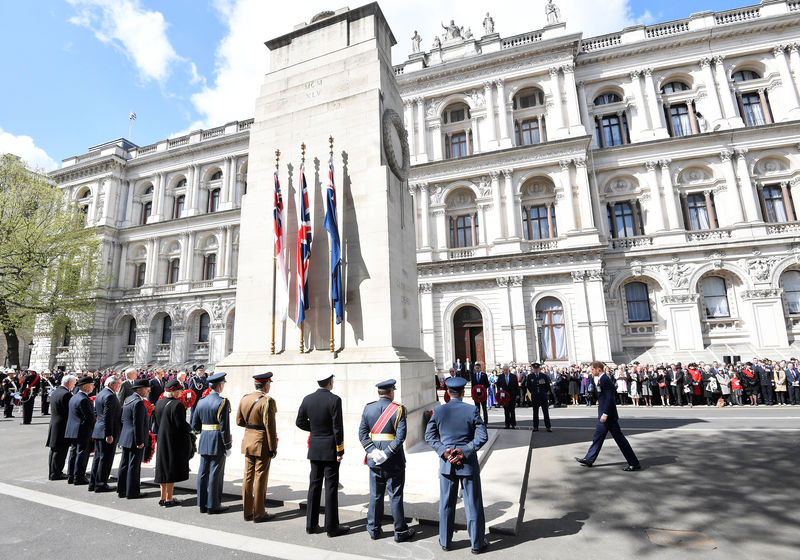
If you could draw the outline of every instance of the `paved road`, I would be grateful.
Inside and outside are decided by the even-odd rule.
[[[593,469],[582,468],[572,459],[585,453],[597,411],[584,406],[552,409],[554,433],[535,433],[533,460],[520,536],[489,535],[492,548],[487,557],[562,558],[768,558],[775,560],[796,557],[797,466],[800,462],[800,407],[643,409],[621,408],[622,424],[645,468],[639,473],[623,473],[624,460],[610,438]],[[0,550],[27,558],[82,557],[86,558],[133,557],[219,558],[224,555],[243,558],[314,558],[361,557],[426,560],[469,557],[466,532],[456,532],[456,550],[446,553],[438,548],[436,526],[419,525],[420,539],[398,545],[389,539],[373,542],[366,537],[363,514],[342,511],[341,520],[353,528],[352,534],[336,539],[304,533],[304,512],[292,504],[269,507],[279,520],[258,526],[241,522],[241,505],[234,495],[225,497],[231,513],[215,517],[199,514],[192,492],[178,491],[185,507],[159,509],[155,485],[145,491],[154,498],[134,501],[118,500],[115,494],[90,495],[84,488],[46,480],[46,418],[35,416],[33,426],[20,426],[18,420],[0,422]],[[531,427],[531,409],[518,410],[520,428]],[[489,424],[502,426],[502,412],[492,410]]]

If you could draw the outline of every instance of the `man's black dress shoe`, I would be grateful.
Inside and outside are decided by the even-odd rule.
[[[578,458],[576,457],[575,459],[576,461],[584,466],[588,467],[592,467],[593,465],[594,464],[590,462],[584,458]]]
[[[411,528],[409,528],[406,533],[405,533],[400,536],[396,536],[395,538],[395,542],[399,542],[397,543],[411,541],[416,533],[415,529]]]
[[[314,526],[312,527],[307,527],[306,529],[306,533],[309,534],[315,534],[319,532],[320,528],[319,526]]]
[[[115,490],[116,489],[108,485],[104,485],[102,486],[96,486],[94,491],[97,493],[101,493],[110,492]]]
[[[341,536],[346,534],[350,532],[350,527],[341,525],[340,525],[333,530],[327,532],[327,536],[331,538]]]
[[[222,507],[214,508],[208,508],[208,514],[214,515],[215,514],[220,514],[225,512],[229,509],[228,506],[220,506]]]
[[[270,514],[265,512],[264,515],[261,516],[253,520],[255,524],[256,523],[261,523],[269,521],[274,517]]]
[[[622,469],[622,470],[627,472],[638,471],[642,469],[641,465],[629,465]]]
[[[474,554],[480,554],[484,552],[488,549],[489,545],[489,543],[485,541],[484,541],[483,545],[477,549],[471,549],[471,553]]]
[[[204,514],[208,512],[208,508],[206,507],[201,506],[199,509],[201,511],[199,512]]]

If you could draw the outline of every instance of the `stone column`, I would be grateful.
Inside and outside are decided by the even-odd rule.
[[[762,109],[763,116],[766,124],[773,124],[773,121],[769,105],[766,98],[766,92],[765,88],[759,88],[758,91],[760,104]]]
[[[440,129],[440,123],[436,122],[431,125],[430,129],[433,152],[433,161],[441,161],[443,158],[442,139]],[[420,153],[418,157],[419,162],[427,161],[427,158],[424,152],[424,144],[420,143]]]
[[[128,243],[122,243],[118,269],[116,287],[121,288],[127,287],[126,283],[127,263]]]
[[[752,336],[751,341],[754,346],[760,348],[782,348],[788,346],[788,341],[783,299],[781,289],[771,289],[767,286],[766,289],[745,290],[741,293],[742,307],[749,306],[753,322],[751,329]]]
[[[420,97],[415,99],[417,106],[418,130],[419,137],[418,140],[418,162],[421,163],[427,162],[426,145],[426,134],[427,130],[425,124],[425,103],[424,98]],[[441,139],[437,138],[438,134],[438,130],[434,130],[433,146],[434,154],[434,158],[437,160],[441,160]],[[439,145],[438,158],[436,155],[437,151],[436,146]]]
[[[225,276],[232,278],[236,276],[236,275],[232,269],[233,236],[233,226],[229,224],[224,226],[225,230],[226,243],[225,254]]]
[[[800,89],[800,46],[797,44],[792,44],[788,46],[789,51],[789,55],[790,63],[791,70],[794,76],[794,81],[795,87]]]
[[[711,196],[713,191],[709,190],[704,190],[705,205],[710,229],[717,229],[718,227],[714,205]]]
[[[691,131],[694,136],[699,133],[698,125],[695,111],[693,101],[687,101],[687,108],[689,115]]]
[[[512,359],[515,361],[524,363],[529,361],[528,355],[527,332],[525,317],[525,304],[523,290],[523,276],[514,276],[508,278],[508,300],[511,335],[513,340],[512,350],[513,348]]]
[[[576,180],[578,192],[578,197],[582,231],[592,231],[596,229],[593,216],[592,201],[590,189],[590,185],[587,172],[587,163],[585,158],[577,158],[573,160],[576,168]]]
[[[495,81],[497,89],[497,101],[500,138],[501,144],[507,147],[511,146],[509,134],[507,103],[505,96],[504,85],[504,80],[500,78]]]
[[[669,229],[683,229],[680,221],[678,207],[679,201],[676,195],[670,172],[670,167],[671,160],[665,159],[658,162],[661,167],[661,177],[664,194],[665,203],[669,225]]]
[[[156,174],[156,183],[153,195],[153,207],[150,221],[164,221],[163,209],[165,202],[166,181],[164,173],[160,172]]]
[[[790,181],[789,185],[791,196],[794,201],[800,201],[800,179],[795,179]],[[795,219],[797,219],[797,213],[795,213]]]
[[[420,185],[419,196],[421,203],[421,221],[422,249],[430,250],[431,246],[430,239],[430,226],[429,187],[428,183],[423,183]]]
[[[487,124],[489,133],[486,142],[486,149],[495,146],[497,140],[495,122],[495,118],[493,94],[492,81],[487,81],[483,83],[485,95],[485,101]],[[473,129],[475,128],[474,124],[477,119],[473,119]]]
[[[586,134],[591,134],[592,139],[591,146],[593,147],[597,147],[597,141],[593,133],[594,131],[592,127],[593,122],[589,115],[585,89],[585,81],[580,81],[577,85],[579,110],[581,117],[581,121],[585,129]]]
[[[651,121],[653,124],[653,128],[656,133],[664,136],[668,136],[666,129],[665,117],[659,106],[656,89],[652,75],[653,69],[651,68],[644,69],[645,84],[649,110],[651,115]]]
[[[414,116],[414,102],[410,101],[404,101],[405,113],[405,120],[408,136],[409,153],[411,157],[416,157],[416,148],[415,150],[416,142]]]
[[[747,149],[738,149],[735,151],[737,159],[738,176],[741,187],[741,194],[745,212],[747,217],[747,221],[761,221],[758,211],[758,205],[757,194],[751,179],[748,168],[746,159]],[[730,166],[732,169],[733,163],[731,160]]]
[[[199,204],[200,178],[200,166],[196,164],[191,166],[190,171],[190,177],[191,181],[187,183],[187,191],[186,204],[187,208],[186,215],[187,217],[199,214]]]
[[[647,171],[647,180],[649,184],[650,198],[648,206],[647,232],[648,234],[664,230],[665,229],[664,218],[662,212],[661,198],[656,169],[658,162],[654,161],[649,161],[645,163]]]
[[[501,200],[501,196],[499,180],[500,172],[495,170],[489,172],[491,183],[493,203],[494,213],[493,211],[494,231],[493,235],[495,242],[503,238],[508,236],[507,229],[504,233],[503,223],[504,224]]]
[[[708,57],[704,57],[698,62],[702,71],[702,78],[705,88],[710,100],[708,107],[711,111],[706,111],[706,118],[708,119],[709,129],[713,128],[712,123],[722,118],[722,111],[720,97],[716,87],[711,66],[712,60]]]
[[[548,229],[548,237],[552,239],[555,237],[555,230],[553,220],[553,203],[547,201],[546,205],[546,209]]]
[[[134,217],[133,218],[134,204],[134,197],[135,183],[131,181],[126,181],[127,187],[128,187],[125,206],[122,218],[122,222],[129,226],[132,225]]]
[[[790,112],[800,109],[800,100],[798,97],[798,92],[785,53],[785,46],[779,45],[773,48],[773,54],[777,63],[781,77],[782,84],[782,88],[786,93],[785,98],[788,102]]]
[[[561,168],[560,181],[562,186],[563,198],[557,197],[556,209],[557,219],[561,233],[572,232],[576,230],[576,222],[573,199],[570,169],[571,164],[569,160],[563,160],[559,162]]]
[[[111,212],[112,202],[112,178],[108,177],[103,181],[104,185],[104,202],[101,216],[101,220],[102,220],[104,224],[107,220]]]
[[[187,231],[181,234],[181,249],[180,258],[179,281],[188,281],[188,257],[190,249],[189,244],[190,235]]]
[[[720,93],[724,115],[728,119],[732,119],[736,117],[736,110],[733,101],[732,94],[726,71],[724,67],[724,56],[718,56],[713,57],[716,71],[718,85],[720,89]]]
[[[217,250],[217,269],[215,272],[215,278],[227,276],[227,271],[225,267],[226,259],[228,228],[221,226],[217,226],[217,241],[218,245]]]
[[[787,217],[787,221],[795,221],[795,215],[794,210],[790,196],[788,188],[788,181],[782,181],[781,186],[782,196]]]
[[[631,143],[629,135],[629,132],[625,126],[625,122],[624,122],[623,118],[625,114],[623,110],[616,113],[619,123],[622,140],[623,144],[627,144]]]
[[[479,232],[479,241],[480,245],[484,246],[488,246],[489,242],[489,238],[487,230],[487,208],[488,204],[485,203],[478,206],[478,213],[476,213],[476,220],[479,216],[478,226]]]
[[[741,223],[746,221],[743,212],[742,202],[740,202],[740,198],[738,184],[732,159],[733,153],[727,150],[723,150],[719,155],[722,162],[723,174],[726,182],[728,203],[723,211],[723,215],[730,219],[729,224]]]
[[[698,294],[679,294],[677,295],[665,295],[661,299],[667,326],[669,330],[670,347],[675,351],[700,351],[704,350],[699,306],[697,302],[699,298]]]
[[[447,216],[444,207],[434,209],[433,213],[436,226],[437,246],[439,253],[439,259],[447,259],[448,237]]]
[[[420,315],[421,337],[421,343],[422,347],[429,356],[436,356],[435,335],[433,308],[432,283],[420,283],[419,288]]]
[[[156,275],[156,270],[158,263],[158,239],[154,238],[148,238],[148,247],[146,264],[145,285],[150,285],[155,283]]]
[[[471,121],[472,139],[472,149],[468,152],[471,154],[477,154],[482,152],[480,142],[480,138],[478,124],[478,117],[473,117]],[[469,144],[469,135],[467,132],[467,141]]]
[[[186,253],[185,274],[185,280],[189,282],[194,281],[193,274],[195,247],[194,247],[196,236],[196,231],[190,231],[188,235],[188,240]]]
[[[100,197],[100,193],[101,183],[98,181],[92,189],[92,202],[91,215],[87,215],[87,220],[93,224],[99,220],[101,216],[98,210]]]
[[[505,184],[504,192],[505,192],[506,217],[508,232],[508,239],[519,239],[519,231],[517,226],[519,210],[516,203],[516,199],[514,194],[513,181],[513,169],[504,169],[502,172],[504,176]]]
[[[549,83],[552,94],[553,111],[552,120],[552,125],[548,122],[548,130],[553,133],[553,137],[559,137],[563,134],[559,132],[564,128],[564,121],[562,103],[561,91],[558,78],[559,70],[556,66],[549,68],[550,79]]]
[[[564,78],[564,85],[567,101],[568,127],[572,133],[582,135],[586,133],[582,122],[577,94],[577,88],[574,75],[574,65],[569,64],[562,66]]]
[[[636,119],[631,124],[638,135],[653,128],[649,122],[644,95],[640,79],[641,71],[637,70],[632,70],[629,75],[633,86],[636,109]]]

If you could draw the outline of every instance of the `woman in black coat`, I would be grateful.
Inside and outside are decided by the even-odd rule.
[[[192,447],[191,440],[191,429],[186,420],[186,410],[182,403],[178,400],[181,393],[180,381],[174,380],[168,383],[165,389],[165,397],[157,402],[151,418],[152,425],[151,430],[157,437],[155,478],[153,480],[161,485],[161,498],[158,505],[169,507],[178,505],[179,501],[173,498],[174,483],[187,480],[189,476],[189,461]]]

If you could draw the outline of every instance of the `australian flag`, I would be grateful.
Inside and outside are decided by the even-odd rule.
[[[304,170],[304,164],[301,164],[300,176],[301,182],[298,192],[297,212],[298,222],[296,284],[296,321],[299,326],[305,319],[305,310],[309,309],[308,284],[308,272],[311,255],[312,231],[310,216],[308,190]]]
[[[341,266],[341,246],[338,228],[336,205],[336,194],[334,181],[333,158],[329,159],[329,178],[326,196],[326,212],[324,220],[324,227],[329,232],[330,244],[331,301],[335,312],[336,323],[340,324],[343,319],[343,310],[344,296],[342,287]]]

